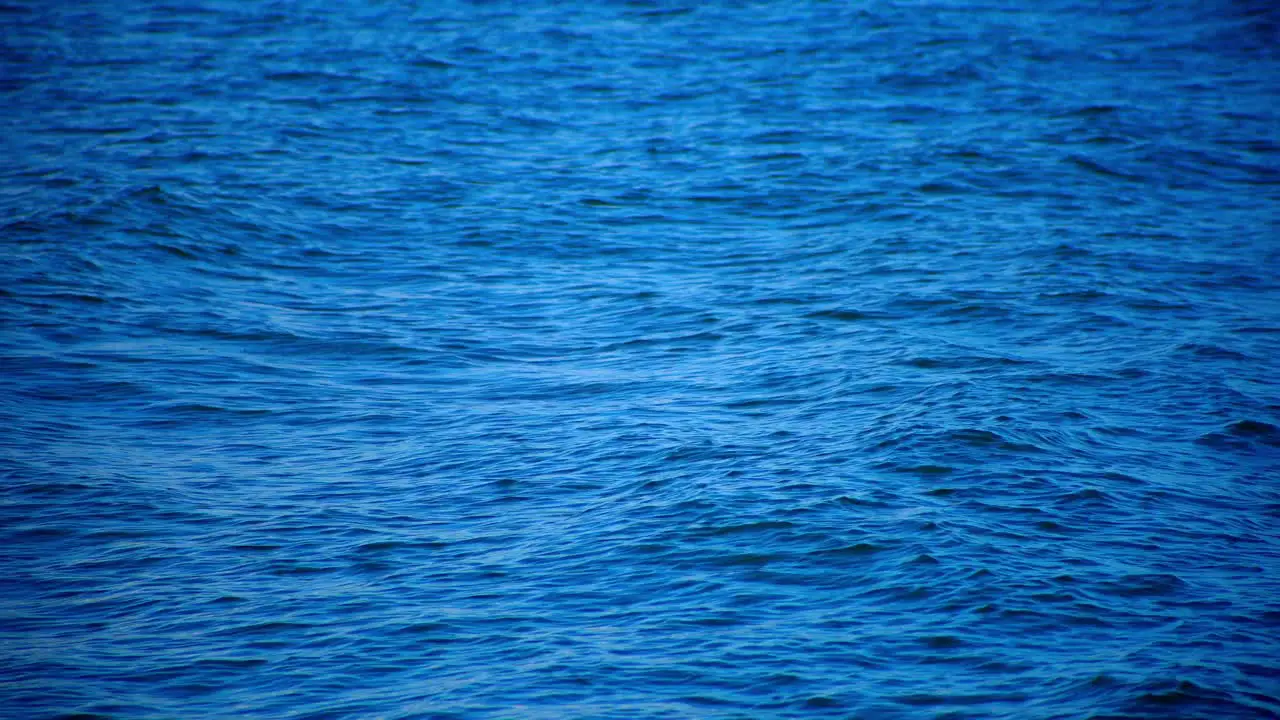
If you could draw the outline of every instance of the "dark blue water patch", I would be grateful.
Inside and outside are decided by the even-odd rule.
[[[1275,10],[1257,2],[1021,6],[612,3],[531,7],[499,2],[349,8],[323,3],[0,4],[4,152],[0,162],[0,497],[2,714],[18,717],[922,717],[1274,717],[1280,714],[1276,637],[1280,315]]]

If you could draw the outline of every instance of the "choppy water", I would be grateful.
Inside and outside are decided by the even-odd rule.
[[[0,713],[7,717],[583,718],[1280,717],[1280,16],[1264,2],[962,3],[578,3],[11,2],[1,8],[0,299]]]

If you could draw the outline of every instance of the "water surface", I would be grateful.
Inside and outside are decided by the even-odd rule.
[[[1280,718],[1280,244],[1280,16],[1264,2],[883,2],[535,3],[119,2],[17,3],[0,6],[0,428],[0,714],[13,717],[568,718]]]

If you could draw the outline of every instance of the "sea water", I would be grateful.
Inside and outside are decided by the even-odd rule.
[[[1280,708],[1280,16],[1269,2],[955,2],[304,2],[6,0],[0,17],[0,716],[16,718],[1277,718]]]

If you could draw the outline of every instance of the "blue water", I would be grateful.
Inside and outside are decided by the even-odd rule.
[[[0,12],[0,673],[0,716],[7,718],[1280,718],[1280,14],[1265,2],[800,2],[407,3],[8,0]]]

